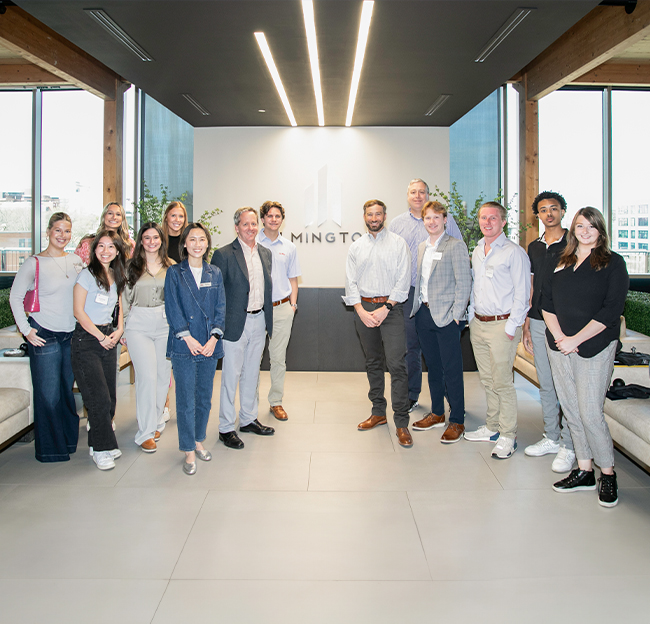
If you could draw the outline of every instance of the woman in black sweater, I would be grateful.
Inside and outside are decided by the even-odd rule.
[[[578,210],[567,236],[567,246],[560,257],[554,273],[548,272],[542,295],[542,309],[547,328],[548,353],[558,397],[569,426],[579,466],[553,487],[558,493],[597,489],[593,461],[600,467],[599,504],[610,508],[618,503],[616,476],[614,469],[613,442],[603,414],[605,395],[611,379],[620,328],[620,319],[629,285],[629,279],[624,259],[610,249],[603,215],[596,208],[587,207]]]

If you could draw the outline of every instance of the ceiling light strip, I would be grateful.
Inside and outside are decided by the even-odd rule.
[[[373,9],[374,1],[367,0],[363,2],[357,47],[349,100],[346,122],[346,126],[351,126],[353,114],[365,52]]]
[[[434,113],[452,96],[448,94],[444,94],[439,96],[425,113],[425,116],[430,116],[434,114]]]
[[[200,112],[203,116],[209,116],[211,113],[196,100],[191,94],[187,93],[182,93],[181,95]]]
[[[255,32],[254,34],[267,65],[290,122],[293,127],[297,126],[297,124],[279,74],[265,36],[264,32]]]
[[[143,61],[148,62],[155,60],[131,37],[102,9],[83,9],[86,13],[115,38]]]
[[[311,67],[319,126],[325,126],[324,117],[323,102],[320,75],[316,33],[313,2],[312,0],[303,0],[302,5]]]
[[[475,59],[475,62],[484,62],[485,60],[522,21],[535,9],[531,8],[518,8],[504,24],[500,29],[490,40]]]

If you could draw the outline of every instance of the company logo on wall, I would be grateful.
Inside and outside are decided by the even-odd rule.
[[[359,232],[350,233],[346,231],[312,232],[306,228],[320,228],[326,221],[331,220],[341,228],[342,222],[341,181],[336,175],[328,171],[328,166],[324,165],[316,174],[315,181],[304,190],[304,220],[305,230],[297,234],[291,231],[290,238],[292,242],[305,244],[325,242],[329,243],[354,241],[363,234]]]

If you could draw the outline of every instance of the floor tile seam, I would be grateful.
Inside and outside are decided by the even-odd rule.
[[[155,620],[158,611],[167,591],[169,588],[171,580],[171,576],[167,581],[167,582],[154,611],[153,615],[150,621],[150,624],[152,624]]]
[[[408,491],[405,492],[414,525],[416,529],[421,549],[425,559],[429,576],[429,580],[433,580],[431,568],[429,562],[427,555],[426,549],[424,546],[419,526],[417,522]]]
[[[117,488],[122,480],[127,474],[134,465],[140,460],[141,460],[142,456],[144,453],[141,452],[131,463],[126,469],[123,474],[117,481],[114,485],[115,486],[112,487]]]
[[[187,533],[185,539],[181,548],[179,549],[177,558],[175,562],[168,580],[172,579],[175,571],[181,558],[190,536],[195,526],[199,516],[204,506],[210,491],[208,490],[205,494],[200,506],[199,506],[192,524]]]
[[[501,486],[502,490],[506,491],[507,490],[504,485],[501,481],[496,473],[495,473],[487,459],[483,454],[483,453],[478,452],[479,456],[481,457],[488,468],[496,480],[499,485]],[[495,461],[497,460],[492,460]]]

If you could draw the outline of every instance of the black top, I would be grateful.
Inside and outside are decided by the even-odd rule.
[[[181,263],[180,252],[180,240],[181,236],[176,236],[168,235],[168,256],[172,259],[177,263]]]
[[[557,260],[559,256],[564,250],[566,246],[566,229],[561,239],[547,246],[543,236],[530,243],[528,247],[528,254],[531,264],[531,271],[533,275],[533,288],[531,306],[527,317],[538,320],[543,320],[541,308],[542,288],[547,267],[550,266],[552,271],[557,264]]]
[[[542,309],[556,315],[563,333],[568,336],[573,336],[581,330],[593,319],[606,326],[605,330],[581,344],[578,348],[578,355],[585,358],[594,357],[619,337],[620,327],[620,320],[629,286],[629,278],[624,258],[613,252],[607,267],[597,271],[592,268],[589,258],[585,259],[576,270],[571,266],[553,272],[547,270],[542,293]],[[546,333],[548,344],[552,350],[558,351],[553,336],[547,328]]]

